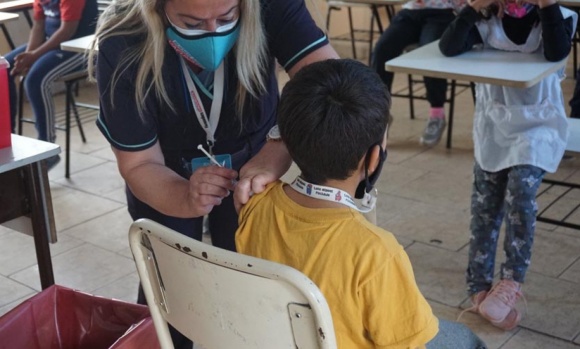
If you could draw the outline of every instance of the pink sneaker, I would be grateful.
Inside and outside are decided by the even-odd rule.
[[[513,308],[508,314],[504,320],[498,323],[491,322],[492,324],[493,325],[506,331],[509,331],[513,329],[518,326],[521,320],[521,315],[520,311],[515,308]]]
[[[477,293],[470,296],[470,298],[472,305],[471,307],[467,308],[460,312],[459,316],[457,317],[456,321],[459,322],[464,313],[467,312],[479,313],[479,306],[483,300],[484,300],[488,293],[488,291],[481,291]]]
[[[479,308],[480,304],[484,301],[488,294],[488,291],[481,291],[472,295],[470,298],[472,305],[472,307],[467,310],[472,312],[479,313]]]
[[[521,319],[521,315],[515,307],[517,300],[523,296],[521,289],[521,284],[515,281],[505,279],[502,280],[494,286],[479,306],[479,310],[480,314],[494,325],[501,328],[508,330],[516,327]]]

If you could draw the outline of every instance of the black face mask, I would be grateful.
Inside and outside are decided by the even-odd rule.
[[[382,170],[383,165],[387,158],[387,153],[386,149],[383,150],[382,146],[378,143],[370,148],[366,155],[365,160],[365,179],[359,183],[355,193],[355,198],[360,199],[364,198],[365,193],[370,193],[379,177]],[[378,145],[380,149],[379,154],[379,162],[374,172],[369,177],[368,172],[368,168],[370,160],[370,154],[375,145]]]

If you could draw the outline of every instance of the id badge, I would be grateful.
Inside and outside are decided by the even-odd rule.
[[[191,173],[192,173],[201,167],[215,165],[208,157],[199,157],[191,159],[190,167]],[[223,167],[231,169],[232,167],[231,154],[222,154],[220,155],[214,155],[214,157],[221,167]]]

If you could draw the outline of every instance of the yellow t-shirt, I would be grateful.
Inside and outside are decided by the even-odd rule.
[[[239,227],[236,233],[236,245],[238,252],[285,264],[303,272],[320,288],[330,306],[338,345],[340,349],[385,348],[412,348],[421,347],[435,336],[438,331],[438,321],[427,302],[418,289],[410,262],[406,253],[393,235],[370,223],[357,211],[349,208],[315,209],[302,207],[290,199],[283,190],[283,182],[277,182],[270,185],[264,192],[254,196],[242,209],[239,219]]]

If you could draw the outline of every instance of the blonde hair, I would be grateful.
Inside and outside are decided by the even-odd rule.
[[[157,99],[164,101],[171,109],[175,110],[163,81],[162,70],[165,58],[165,50],[167,43],[166,34],[165,3],[173,0],[115,0],[101,15],[97,24],[96,39],[89,53],[89,74],[94,77],[96,49],[97,42],[101,42],[110,37],[125,35],[141,35],[145,37],[138,46],[128,48],[119,62],[111,79],[111,101],[114,105],[113,98],[116,84],[121,74],[130,66],[138,62],[138,70],[135,79],[135,97],[139,113],[143,115],[143,108],[146,96],[154,89]],[[236,69],[239,82],[236,93],[236,108],[241,118],[245,100],[248,93],[255,98],[266,91],[265,76],[267,61],[266,39],[262,26],[260,0],[240,0],[240,34],[234,49],[236,56]]]

